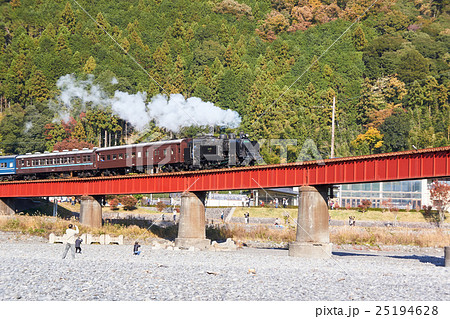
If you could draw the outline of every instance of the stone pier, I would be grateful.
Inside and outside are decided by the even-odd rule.
[[[298,257],[325,258],[330,258],[332,245],[329,241],[329,218],[327,200],[327,187],[320,187],[302,186],[300,189],[300,199],[298,209],[298,217],[296,237],[296,241],[289,244],[289,256]]]
[[[16,211],[15,208],[15,199],[13,198],[0,198],[0,215],[14,215]]]
[[[194,247],[198,249],[204,249],[208,248],[210,244],[210,240],[206,239],[205,222],[205,204],[206,192],[184,192],[181,196],[181,202],[178,235],[175,241],[175,247],[186,248]]]
[[[102,226],[102,208],[101,203],[103,198],[99,196],[92,197],[94,196],[82,196],[81,198],[80,219],[80,223],[87,226],[98,228]]]

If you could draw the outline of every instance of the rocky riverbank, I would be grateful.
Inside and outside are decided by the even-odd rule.
[[[449,276],[450,269],[443,267],[443,250],[432,248],[384,247],[381,251],[366,247],[344,246],[334,246],[332,258],[327,260],[306,259],[289,257],[287,249],[268,249],[244,247],[235,251],[224,252],[152,249],[150,245],[143,245],[141,256],[132,256],[132,245],[83,245],[83,254],[77,254],[76,259],[61,259],[63,244],[46,244],[42,238],[11,233],[0,233],[0,300],[204,300],[379,300],[450,300]]]

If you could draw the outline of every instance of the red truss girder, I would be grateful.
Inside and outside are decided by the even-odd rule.
[[[85,195],[129,194],[142,193],[158,193],[192,191],[232,190],[285,187],[308,185],[326,185],[389,181],[413,179],[450,177],[450,146],[440,148],[428,149],[354,157],[331,159],[320,161],[259,166],[214,170],[191,172],[168,173],[149,175],[139,175],[116,177],[30,181],[17,181],[0,183],[0,197],[31,197]]]

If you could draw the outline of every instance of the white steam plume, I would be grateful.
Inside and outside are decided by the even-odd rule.
[[[83,81],[77,80],[74,75],[69,74],[62,77],[57,81],[57,86],[62,92],[57,98],[64,107],[56,110],[61,118],[66,118],[68,113],[72,107],[73,100],[78,99],[84,107],[88,102],[91,106],[103,108],[110,107],[113,113],[132,124],[137,130],[141,131],[146,128],[150,121],[154,120],[157,126],[162,127],[174,132],[178,132],[181,128],[193,125],[202,126],[219,125],[233,128],[239,126],[241,119],[237,112],[230,110],[224,110],[216,106],[210,102],[203,102],[200,98],[194,97],[186,99],[180,94],[172,94],[169,99],[166,95],[158,95],[153,97],[149,103],[146,103],[147,97],[147,92],[139,92],[136,94],[130,94],[125,92],[115,91],[114,98],[108,98],[98,85],[93,84],[94,77],[90,76],[87,80]]]

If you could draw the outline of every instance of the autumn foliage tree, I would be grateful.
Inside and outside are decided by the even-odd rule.
[[[439,215],[439,223],[444,222],[445,218],[445,213],[446,209],[449,209],[450,205],[450,184],[444,182],[440,182],[436,180],[429,186],[430,194],[430,199],[433,203],[433,205],[437,208]]]
[[[362,200],[360,205],[358,205],[359,211],[361,211],[363,213],[367,211],[370,207],[372,203],[371,201],[367,199],[364,199]]]
[[[358,149],[363,151],[367,148],[371,154],[377,149],[381,148],[383,144],[383,134],[381,134],[379,130],[373,127],[369,127],[369,129],[363,134],[359,134],[357,138],[353,141],[352,142],[352,146]]]
[[[119,200],[116,198],[114,198],[110,200],[109,203],[111,210],[118,210]]]
[[[128,195],[120,197],[120,202],[122,203],[124,210],[132,210],[136,208],[136,205],[138,200],[134,197],[130,195]]]
[[[53,149],[58,151],[69,150],[77,149],[80,150],[84,148],[88,148],[91,149],[95,146],[93,144],[73,138],[68,138],[54,144]]]

